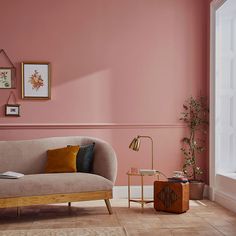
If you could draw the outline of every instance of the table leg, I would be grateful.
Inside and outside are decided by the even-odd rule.
[[[141,201],[142,211],[143,213],[144,203],[144,188],[143,190],[144,186],[143,179],[143,175],[141,175]]]
[[[128,206],[130,209],[130,175],[128,175]]]
[[[20,216],[21,210],[20,212],[20,207],[17,207],[17,216]]]

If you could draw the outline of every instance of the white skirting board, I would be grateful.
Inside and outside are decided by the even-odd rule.
[[[224,207],[236,213],[236,198],[233,196],[227,194],[221,191],[216,190],[215,193],[215,201]]]
[[[128,186],[115,186],[113,189],[113,198],[118,199],[128,199]],[[131,197],[134,198],[140,198],[141,196],[141,187],[139,186],[131,186]],[[144,186],[144,197],[147,198],[153,198],[153,186],[149,185],[151,186]]]
[[[128,199],[128,186],[115,186],[113,189],[113,198],[116,199]],[[141,187],[139,186],[131,186],[131,198],[140,198],[141,196]],[[145,185],[144,188],[144,197],[147,198],[153,198],[153,185]],[[205,185],[204,193],[204,197],[207,198],[208,198],[209,186],[207,185]]]

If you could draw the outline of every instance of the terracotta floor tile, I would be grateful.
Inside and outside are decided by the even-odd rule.
[[[175,236],[186,236],[184,235],[189,236],[222,236],[223,234],[215,229],[207,229],[207,230],[192,228],[188,228],[190,229],[175,229],[171,230],[172,235]]]
[[[160,229],[156,228],[142,229],[128,228],[126,229],[129,234],[129,236],[172,236],[172,234],[171,230],[167,229]]]
[[[226,226],[216,227],[217,229],[225,235],[228,236],[235,236],[236,234],[236,224],[231,226]]]

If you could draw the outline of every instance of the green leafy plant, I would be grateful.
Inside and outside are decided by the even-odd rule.
[[[183,145],[181,149],[183,153],[184,157],[183,171],[186,176],[190,179],[195,180],[199,180],[203,172],[201,168],[197,165],[197,161],[196,159],[198,155],[205,151],[205,140],[204,136],[206,136],[208,124],[208,116],[209,110],[207,104],[207,100],[205,97],[195,98],[191,97],[186,100],[183,106],[184,111],[181,112],[181,116],[180,120],[184,122],[187,126],[189,130],[189,136],[182,139]]]

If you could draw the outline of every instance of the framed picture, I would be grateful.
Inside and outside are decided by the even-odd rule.
[[[3,89],[8,89],[12,88],[12,72],[11,68],[0,68],[0,88]]]
[[[23,62],[21,63],[22,69],[22,98],[25,99],[50,99],[51,97],[51,92],[50,63],[46,62]]]
[[[7,104],[5,106],[5,116],[20,116],[20,105],[16,104],[13,105]]]

